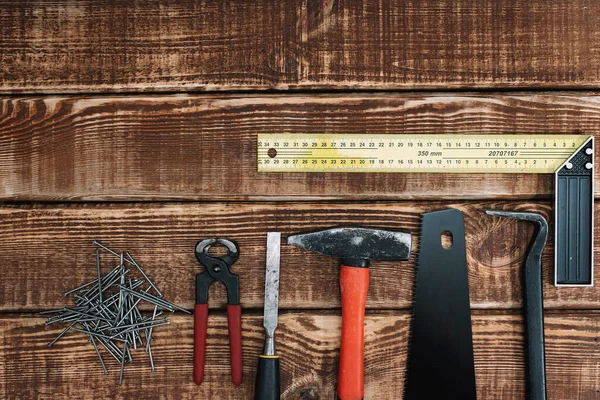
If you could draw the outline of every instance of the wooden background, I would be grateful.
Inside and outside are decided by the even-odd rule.
[[[252,397],[255,368],[263,340],[262,315],[266,231],[280,231],[285,235],[344,223],[410,229],[417,239],[420,213],[454,206],[465,214],[478,395],[480,399],[525,399],[525,388],[521,283],[518,276],[532,228],[525,224],[490,218],[478,211],[482,208],[533,210],[552,217],[553,177],[540,175],[296,174],[257,174],[255,160],[257,132],[394,133],[528,133],[600,135],[600,19],[600,4],[591,0],[455,0],[451,1],[369,0],[274,0],[186,1],[0,0],[0,396],[6,398],[165,398],[247,399]],[[169,299],[189,309],[193,306],[194,274],[201,271],[192,251],[197,240],[218,235],[238,240],[242,256],[232,269],[241,276],[244,340],[244,383],[236,390],[230,382],[223,288],[212,287],[206,382],[198,388],[192,381],[192,317],[181,314],[171,316],[172,324],[155,330],[157,371],[152,373],[142,355],[126,371],[125,383],[119,387],[115,364],[105,377],[89,343],[72,333],[51,348],[46,346],[59,331],[57,326],[46,327],[39,311],[69,305],[62,292],[94,277],[94,238],[138,257]],[[282,399],[334,399],[340,331],[340,305],[337,264],[332,259],[284,246],[282,252],[280,323],[277,339],[282,359]],[[553,240],[551,236],[543,258],[548,399],[600,399],[600,288],[554,288],[552,284]],[[398,399],[402,393],[415,262],[372,263],[366,327],[366,399]],[[600,205],[597,201],[595,227],[600,226]],[[600,263],[599,243],[594,258]]]

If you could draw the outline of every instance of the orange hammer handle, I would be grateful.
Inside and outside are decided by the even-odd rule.
[[[342,302],[342,332],[340,352],[340,360],[338,378],[338,397],[342,400],[362,400],[364,395],[364,322],[366,301],[369,282],[369,269],[342,265],[340,273],[340,282]]]

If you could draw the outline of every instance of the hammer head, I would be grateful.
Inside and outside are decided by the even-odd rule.
[[[395,231],[355,227],[340,227],[316,232],[295,235],[288,237],[287,244],[296,246],[319,253],[339,258],[347,265],[368,266],[369,260],[409,260],[412,244],[412,237],[410,232],[401,230]]]

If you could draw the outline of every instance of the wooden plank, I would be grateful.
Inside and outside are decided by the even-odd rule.
[[[403,1],[399,0],[327,1],[286,0],[278,2],[237,0],[212,2],[154,0],[145,2],[131,0],[99,4],[91,0],[72,2],[2,0],[0,4],[0,91],[7,93],[27,92],[152,91],[325,88],[329,89],[346,88],[393,89],[479,87],[597,87],[600,80],[599,61],[600,27],[596,22],[600,16],[600,8],[596,2],[555,0],[487,0],[475,3],[469,0],[443,1]]]
[[[266,231],[281,231],[283,235],[341,225],[360,225],[396,229],[405,228],[413,232],[413,251],[416,251],[421,213],[451,207],[457,208],[465,213],[466,237],[472,306],[479,309],[520,307],[522,298],[521,275],[524,256],[534,228],[530,224],[490,217],[478,210],[485,208],[539,211],[548,217],[551,210],[547,203],[490,202],[485,203],[243,203],[173,204],[169,203],[42,205],[3,206],[0,210],[0,264],[3,270],[0,286],[0,310],[35,310],[62,307],[72,303],[61,294],[96,277],[94,238],[119,251],[130,251],[145,267],[169,300],[191,309],[194,302],[194,276],[203,270],[193,254],[197,240],[213,237],[225,237],[235,240],[240,245],[240,259],[231,269],[241,277],[241,301],[245,308],[263,307]],[[281,287],[280,306],[285,309],[340,308],[337,260],[290,246],[282,246]],[[408,262],[374,262],[371,268],[371,282],[367,306],[371,308],[408,309],[411,305],[416,255]],[[581,308],[596,309],[600,300],[600,284],[590,288],[553,288],[553,237],[551,233],[543,258],[545,304],[547,308]],[[226,298],[222,285],[214,284],[210,293],[210,306],[222,307]],[[116,258],[108,255],[102,258],[105,272],[115,266]],[[600,226],[600,203],[596,203],[596,237]],[[596,243],[595,262],[600,260],[600,243]],[[600,279],[597,267],[596,282]]]
[[[153,335],[153,352],[158,371],[151,373],[146,354],[139,350],[132,352],[134,363],[126,366],[124,384],[119,388],[117,363],[104,354],[110,374],[104,375],[92,347],[83,336],[73,333],[68,334],[51,348],[45,347],[60,331],[60,327],[45,328],[42,318],[2,316],[0,321],[0,394],[5,398],[153,398],[157,397],[178,398],[247,399],[252,396],[257,358],[263,343],[262,316],[247,316],[243,318],[244,381],[236,390],[230,380],[225,315],[213,312],[209,320],[205,381],[199,388],[192,381],[193,320],[191,316],[171,316],[172,325],[157,328]],[[312,313],[282,313],[277,334],[277,349],[282,358],[282,398],[324,399],[334,398],[341,319],[338,314]],[[596,399],[600,367],[600,348],[597,344],[600,321],[599,313],[579,314],[547,314],[545,319],[548,399]],[[473,327],[478,398],[489,400],[500,399],[525,399],[525,371],[523,347],[523,319],[515,315],[474,315]],[[365,399],[398,399],[403,389],[410,318],[408,312],[388,314],[367,313],[365,329]]]
[[[432,199],[551,198],[554,180],[551,175],[530,175],[362,174],[258,173],[256,161],[256,134],[277,132],[300,133],[313,132],[358,134],[381,133],[411,134],[428,133],[471,134],[475,133],[498,134],[579,134],[600,135],[600,97],[593,94],[537,95],[517,94],[412,95],[274,96],[186,96],[5,98],[0,102],[0,196],[0,200],[95,200],[208,199],[212,200],[279,199],[309,200],[314,199]],[[600,185],[596,185],[596,196],[600,196]]]

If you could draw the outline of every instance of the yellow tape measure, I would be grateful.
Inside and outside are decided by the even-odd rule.
[[[258,134],[258,172],[378,172],[481,173],[553,173],[560,167],[585,143],[590,139],[589,135],[447,135],[343,134]]]

